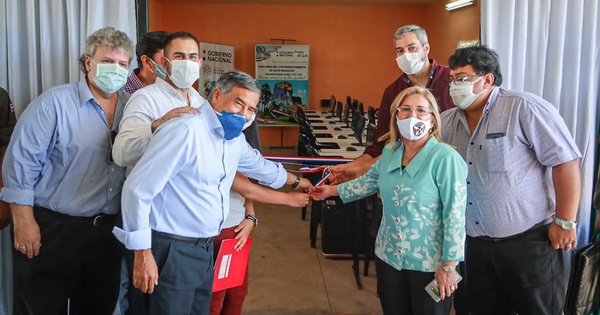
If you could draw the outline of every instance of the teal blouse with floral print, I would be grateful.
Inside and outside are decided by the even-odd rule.
[[[425,145],[403,170],[401,165],[404,147],[400,139],[392,146],[386,145],[379,160],[361,177],[349,182],[340,184],[337,189],[343,202],[350,202],[379,192],[383,203],[383,215],[376,238],[375,253],[379,258],[397,270],[405,269],[433,273],[442,261],[462,261],[464,257],[466,189],[467,166],[462,157],[451,147],[431,137]]]

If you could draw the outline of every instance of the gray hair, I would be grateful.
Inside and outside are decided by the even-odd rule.
[[[87,75],[88,72],[85,66],[85,60],[87,56],[91,57],[95,54],[97,47],[107,45],[109,50],[122,50],[129,55],[129,63],[134,55],[134,46],[127,34],[112,27],[106,27],[96,31],[86,38],[84,53],[80,56],[79,61],[80,68],[83,73]]]
[[[259,85],[257,81],[252,77],[248,74],[241,71],[236,70],[224,73],[216,82],[214,87],[210,94],[209,99],[212,99],[213,94],[216,88],[218,88],[222,94],[226,94],[234,88],[234,87],[238,87],[255,92],[258,92],[260,95],[261,90]]]
[[[418,39],[422,45],[424,45],[429,42],[428,41],[428,37],[426,32],[421,26],[413,24],[409,25],[406,25],[399,28],[398,28],[394,34],[394,42],[403,36],[409,33],[415,33]]]

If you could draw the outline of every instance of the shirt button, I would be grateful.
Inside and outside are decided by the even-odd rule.
[[[109,188],[109,192],[112,192],[114,190],[111,188]]]
[[[470,184],[470,181],[467,181],[467,184]]]
[[[114,172],[114,167],[110,167],[112,168],[110,170]]]
[[[469,202],[469,205],[472,205],[472,202]]]
[[[395,201],[394,204],[396,207],[399,206],[399,201]]]
[[[470,165],[472,165],[472,162],[469,162]]]
[[[478,225],[480,223],[478,221],[474,221],[476,222],[474,223]]]
[[[469,144],[474,145],[474,143],[472,142]]]

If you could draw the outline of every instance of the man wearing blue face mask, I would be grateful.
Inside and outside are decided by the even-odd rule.
[[[141,35],[136,45],[136,52],[138,68],[131,73],[128,78],[124,90],[130,95],[149,84],[153,84],[157,77],[163,79],[166,77],[166,72],[162,65],[160,64],[164,55],[164,48],[166,41],[169,36],[169,33],[164,31],[154,31]]]
[[[163,124],[154,133],[144,153],[126,180],[123,196],[123,229],[115,228],[113,233],[129,249],[134,250],[134,285],[143,292],[150,293],[150,313],[161,314],[208,314],[213,280],[213,238],[218,235],[229,212],[229,193],[237,170],[275,189],[287,184],[305,190],[312,189],[312,185],[305,179],[289,173],[279,164],[264,159],[259,152],[250,147],[241,132],[245,123],[250,121],[256,110],[261,89],[255,80],[246,73],[235,71],[224,74],[218,79],[209,101],[199,108],[197,115],[186,115]],[[165,50],[169,55],[169,45]]]
[[[110,27],[96,31],[86,39],[85,50],[79,61],[84,77],[78,82],[51,88],[30,103],[19,119],[8,147],[3,166],[4,187],[1,192],[1,199],[10,204],[13,223],[14,314],[111,314],[117,299],[122,251],[111,231],[120,210],[121,192],[125,170],[111,162],[111,135],[117,132],[123,108],[129,96],[122,90],[127,78],[127,70],[134,52],[132,43],[126,34]]]

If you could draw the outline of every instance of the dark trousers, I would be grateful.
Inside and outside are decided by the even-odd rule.
[[[158,284],[155,288],[153,293],[149,295],[150,305],[149,313],[153,315],[208,315],[210,311],[210,302],[214,275],[213,246],[212,240],[193,242],[173,239],[152,233],[152,250],[159,272]]]
[[[474,315],[514,314],[543,315],[561,314],[565,300],[566,288],[564,273],[564,254],[562,250],[556,250],[552,248],[547,235],[549,224],[527,232],[517,237],[499,241],[484,240],[467,236],[467,250],[466,259],[469,277],[468,291],[470,312]]]
[[[42,315],[67,314],[68,305],[70,315],[112,314],[118,296],[120,265],[122,252],[116,239],[112,233],[115,216],[94,223],[93,219],[70,217],[58,214],[46,209],[34,207],[34,215],[40,229],[42,246],[39,255],[31,259],[13,249],[14,303],[14,315]]]
[[[377,290],[384,315],[445,315],[449,314],[452,304],[452,296],[446,298],[442,301],[436,303],[425,290],[426,285],[434,279],[434,273],[406,270],[398,271],[377,257],[375,259],[377,274]]]
[[[242,312],[244,301],[248,293],[248,267],[247,267],[243,283],[241,286],[231,288],[217,292],[213,292],[210,304],[210,311],[211,315],[240,315]],[[234,238],[236,234],[234,231],[236,227],[222,229],[220,234],[214,239],[214,252],[216,257],[222,241],[226,239],[230,239]]]

